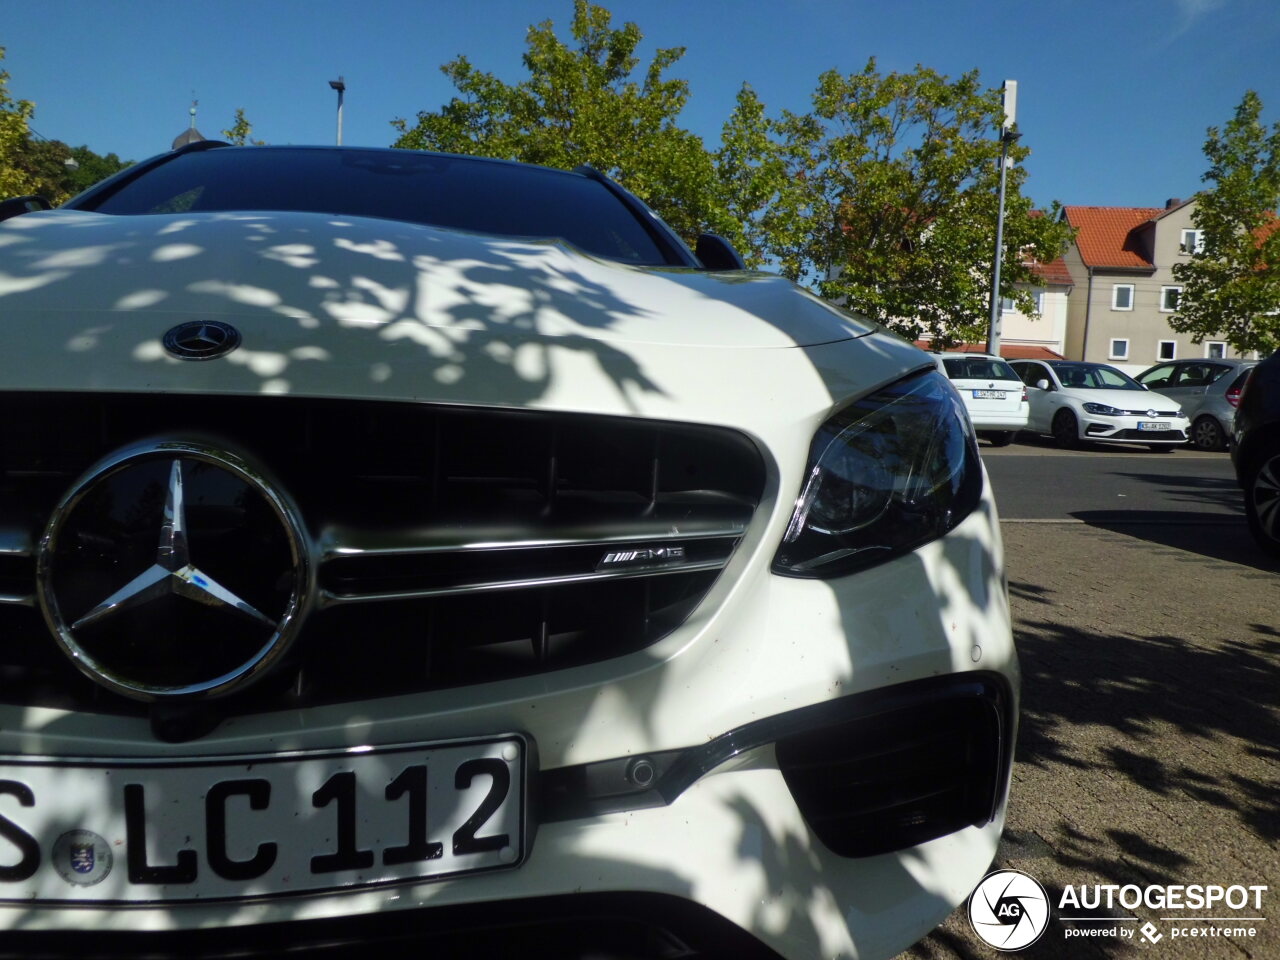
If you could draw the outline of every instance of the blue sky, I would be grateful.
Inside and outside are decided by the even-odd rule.
[[[1280,120],[1280,8],[1278,0],[886,0],[616,0],[606,4],[618,23],[633,19],[645,34],[644,58],[658,46],[688,47],[673,73],[690,81],[692,96],[682,121],[713,146],[742,82],[751,83],[771,109],[805,110],[818,74],[829,67],[854,73],[875,55],[882,71],[910,70],[918,63],[952,76],[975,67],[992,88],[1008,77],[1019,81],[1019,124],[1031,153],[1027,191],[1039,203],[1151,206],[1196,191],[1205,165],[1201,150],[1206,126],[1224,123],[1247,88],[1260,92],[1269,122]],[[459,53],[511,82],[524,78],[520,57],[528,24],[552,18],[567,36],[572,0],[0,0],[0,45],[6,46],[11,94],[36,102],[35,129],[43,136],[136,160],[163,150],[186,125],[193,92],[199,101],[198,128],[214,138],[243,106],[257,136],[273,143],[328,143],[334,141],[336,97],[326,81],[346,77],[345,143],[387,146],[395,137],[389,121],[441,106],[453,93],[438,67]]]

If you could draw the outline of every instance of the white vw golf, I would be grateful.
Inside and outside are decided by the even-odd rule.
[[[430,957],[891,957],[944,918],[984,875],[1001,838],[1019,690],[997,515],[961,400],[927,355],[769,274],[747,272],[725,241],[704,235],[692,251],[642,204],[601,174],[400,150],[232,146],[202,142],[139,164],[56,210],[13,216],[0,233],[0,575],[0,954],[202,956],[392,949]]]
[[[1116,368],[1104,364],[1073,361],[1047,361],[1021,360],[1010,363],[1028,388],[1030,407],[1029,430],[1053,436],[1060,447],[1073,447],[1084,441],[1108,443],[1139,443],[1158,451],[1167,451],[1187,441],[1188,419],[1176,402],[1147,389]]]

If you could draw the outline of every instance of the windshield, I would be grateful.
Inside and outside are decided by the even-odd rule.
[[[101,213],[127,215],[243,211],[303,211],[398,220],[510,237],[561,238],[590,253],[631,263],[654,265],[667,262],[652,235],[606,185],[583,176],[549,169],[403,150],[379,150],[253,147],[215,149],[179,155],[105,196],[84,205]]]
[[[947,375],[951,379],[1015,380],[1019,379],[1013,369],[1003,360],[987,357],[976,357],[972,358],[942,358]]]
[[[1063,363],[1059,362],[1050,364],[1064,387],[1091,389],[1114,389],[1144,391],[1144,387],[1128,376],[1117,369],[1103,364],[1075,363]]]

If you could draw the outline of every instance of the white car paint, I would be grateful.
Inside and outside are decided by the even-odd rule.
[[[975,429],[981,433],[994,433],[1001,442],[1007,439],[1005,435],[1026,429],[1030,414],[1028,396],[1025,387],[1003,360],[985,354],[963,353],[943,353],[934,355],[938,368],[951,379],[962,399]]]
[[[1186,442],[1187,418],[1175,402],[1154,392],[1143,389],[1115,389],[1065,385],[1061,371],[1072,369],[1072,362],[1014,361],[1013,366],[1026,383],[1030,406],[1028,430],[1043,434],[1053,434],[1055,418],[1064,410],[1076,420],[1075,440],[1108,443],[1114,442],[1172,446]],[[1086,404],[1107,406],[1119,412],[1107,413],[1087,408]],[[1157,424],[1160,429],[1149,429],[1143,424]],[[1083,364],[1080,366],[1106,366],[1095,364]],[[1047,389],[1038,385],[1046,382]]]
[[[565,244],[498,239],[395,222],[308,214],[204,214],[126,217],[52,211],[0,223],[0,316],[10,348],[0,353],[0,384],[5,391],[67,390],[156,394],[270,394],[522,407],[732,426],[753,439],[765,456],[765,497],[732,561],[693,615],[663,640],[639,653],[538,676],[389,699],[233,717],[208,736],[177,746],[156,741],[142,719],[0,705],[0,753],[12,757],[199,757],[440,740],[519,730],[536,742],[540,769],[690,747],[761,718],[896,683],[987,670],[1018,686],[998,519],[988,486],[978,509],[948,535],[876,568],[829,580],[785,579],[769,569],[806,475],[811,440],[833,410],[930,363],[928,356],[772,276],[629,267],[583,255]],[[528,861],[517,870],[416,885],[244,902],[108,909],[0,904],[0,927],[94,931],[216,928],[595,890],[642,890],[668,893],[705,904],[787,957],[891,957],[944,918],[980,880],[996,851],[1004,816],[897,853],[852,860],[833,855],[808,828],[766,747],[718,767],[669,806],[542,825]],[[159,339],[177,321],[209,317],[235,323],[244,345],[224,361],[188,363],[166,356]]]

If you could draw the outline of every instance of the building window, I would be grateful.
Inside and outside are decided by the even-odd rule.
[[[1000,304],[1002,313],[1008,313],[1015,312],[1017,308],[1014,299],[1009,297],[1002,297]]]
[[[1176,359],[1176,349],[1177,345],[1176,341],[1168,340],[1160,340],[1158,348],[1158,355],[1157,359],[1164,361]]]
[[[1165,286],[1161,288],[1160,301],[1160,308],[1161,312],[1175,312],[1178,307],[1182,288],[1177,286]]]
[[[1226,342],[1207,341],[1205,344],[1205,357],[1208,359],[1226,359]]]
[[[1113,294],[1112,309],[1129,311],[1133,309],[1134,284],[1117,284],[1113,286]]]
[[[1129,339],[1111,339],[1110,344],[1110,348],[1109,359],[1123,361],[1127,360],[1129,355]]]
[[[1037,314],[1043,315],[1044,311],[1045,291],[1041,290],[1037,290],[1033,294],[1035,309]]]
[[[1202,231],[1194,229],[1186,229],[1181,232],[1180,252],[1184,254],[1190,254],[1204,251],[1204,239]]]

